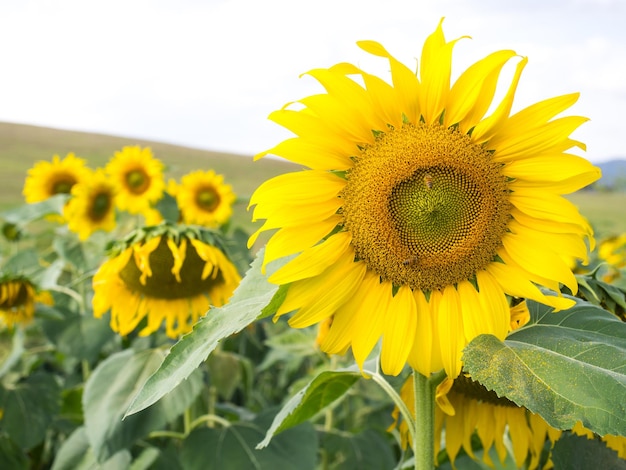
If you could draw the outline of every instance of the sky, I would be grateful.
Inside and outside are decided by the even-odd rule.
[[[388,78],[388,62],[370,56],[355,45],[357,40],[374,39],[409,67],[414,68],[423,43],[443,16],[446,39],[471,36],[456,43],[453,58],[453,79],[469,65],[496,50],[512,49],[529,60],[518,88],[513,110],[519,110],[545,98],[578,91],[582,97],[567,113],[591,118],[573,136],[587,144],[586,157],[595,163],[626,156],[625,132],[621,114],[626,102],[626,0],[236,0],[3,0],[0,6],[0,35],[2,72],[0,76],[0,121],[103,133],[159,141],[210,150],[252,155],[270,148],[291,135],[266,117],[287,103],[321,91],[320,85],[303,72],[346,61]],[[514,63],[503,71],[501,82],[507,86]]]

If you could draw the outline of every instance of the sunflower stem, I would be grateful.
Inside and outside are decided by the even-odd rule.
[[[429,379],[415,370],[413,370],[414,399],[415,419],[415,432],[413,435],[413,442],[414,462],[416,470],[430,470],[434,468],[434,417],[435,395],[435,388]]]

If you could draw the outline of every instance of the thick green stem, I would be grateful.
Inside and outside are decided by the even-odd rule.
[[[430,470],[434,468],[434,417],[435,395],[435,388],[429,379],[418,372],[414,370],[413,374],[415,417],[415,427],[416,431],[413,436],[413,447],[416,470]]]

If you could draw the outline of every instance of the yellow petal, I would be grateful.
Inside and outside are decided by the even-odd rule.
[[[326,219],[314,224],[308,224],[297,226],[282,228],[275,233],[266,244],[262,268],[262,272],[265,273],[265,268],[268,263],[285,256],[300,252],[314,245],[327,235],[344,219],[339,215],[334,215]]]
[[[452,55],[452,50],[456,41],[446,42],[442,28],[443,18],[437,28],[426,40],[424,44],[421,57],[420,74],[421,82],[419,100],[422,117],[428,125],[438,122],[447,100],[450,89],[450,82]]]
[[[358,150],[355,145],[350,153],[343,153],[334,146],[324,146],[317,141],[301,137],[295,137],[283,141],[274,147],[255,156],[255,161],[266,155],[270,154],[278,156],[295,163],[303,165],[315,170],[345,170],[353,166],[353,162],[349,157]]]
[[[437,332],[439,339],[442,360],[444,368],[448,377],[454,378],[458,376],[462,368],[461,358],[462,350],[465,346],[465,342],[462,309],[458,293],[454,286],[447,286],[441,294],[434,292],[430,295],[438,295],[440,298],[437,312]]]
[[[417,309],[414,296],[411,290],[408,286],[402,286],[392,299],[387,318],[384,325],[381,358],[381,366],[384,373],[390,375],[398,375],[403,369],[416,336],[417,314]]]
[[[488,265],[486,269],[502,287],[505,292],[510,295],[521,298],[534,300],[552,307],[556,310],[561,310],[570,308],[575,304],[574,300],[564,298],[555,296],[546,296],[531,282],[524,275],[514,268],[503,263],[493,262]]]
[[[577,282],[569,267],[565,264],[560,256],[547,246],[534,244],[530,246],[527,243],[527,237],[517,235],[513,233],[507,233],[501,240],[506,251],[512,258],[515,262],[530,272],[540,276],[559,281],[564,284],[575,294],[577,291]],[[560,246],[555,248],[560,250]]]
[[[383,333],[384,324],[389,319],[389,308],[391,304],[392,296],[392,285],[388,282],[384,282],[380,283],[377,276],[371,276],[364,278],[363,283],[367,283],[369,287],[365,292],[364,299],[358,310],[354,312],[355,317],[354,330],[352,334],[352,350],[356,362],[361,369],[365,360]]]
[[[299,280],[315,276],[321,273],[330,266],[334,264],[340,257],[349,255],[346,253],[352,240],[352,236],[350,232],[343,231],[333,235],[323,242],[319,244],[307,249],[268,278],[269,282],[276,284],[287,284]]]
[[[353,256],[344,257],[322,274],[313,279],[321,278],[323,282],[319,283],[319,287],[315,292],[313,300],[303,305],[289,321],[289,325],[295,328],[302,328],[310,326],[321,321],[335,313],[337,309],[353,296],[355,291],[359,288],[366,270],[365,264],[361,262],[356,263],[352,261]]]
[[[434,331],[433,311],[432,307],[425,297],[422,291],[416,290],[414,294],[417,312],[416,337],[413,343],[408,359],[411,367],[423,375],[429,377],[431,373],[442,368],[440,357],[438,338]]]
[[[517,86],[523,69],[527,63],[528,59],[524,57],[517,65],[512,81],[506,94],[494,112],[475,126],[472,135],[472,140],[481,143],[492,137],[499,129],[502,124],[509,116]]]
[[[389,60],[392,77],[392,81],[397,98],[397,102],[401,104],[402,113],[406,116],[411,123],[417,123],[420,115],[418,98],[420,85],[415,73],[397,60],[381,45],[374,41],[360,41],[356,44],[367,52],[374,55],[387,58]]]
[[[503,50],[491,54],[469,67],[457,80],[450,91],[445,108],[444,125],[449,126],[459,123],[462,132],[466,132],[483,118],[492,102],[501,70],[505,63],[515,55],[515,51]]]

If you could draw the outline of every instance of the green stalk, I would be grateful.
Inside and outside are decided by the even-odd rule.
[[[434,467],[434,417],[435,395],[435,387],[427,377],[414,370],[413,374],[415,417],[415,432],[413,436],[413,446],[415,470],[432,470]]]

